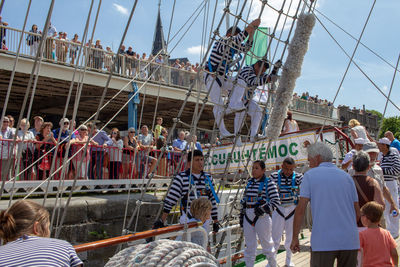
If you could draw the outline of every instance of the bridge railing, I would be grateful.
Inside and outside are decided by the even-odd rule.
[[[189,88],[191,83],[195,82],[196,72],[188,69],[179,69],[172,67],[165,63],[161,63],[156,59],[143,59],[136,56],[125,54],[119,54],[95,47],[95,44],[84,44],[81,59],[89,70],[107,73],[112,71],[114,75],[131,78],[136,76],[138,80],[146,80],[149,78],[150,81],[170,86],[175,86]],[[4,39],[3,43],[0,47],[1,52],[16,54],[20,38],[22,33],[23,42],[20,51],[20,56],[33,58],[37,55],[41,34],[23,31],[10,27],[0,26],[0,34]],[[48,37],[44,44],[43,57],[45,61],[71,66],[78,64],[77,59],[81,43],[55,37]],[[196,82],[194,89],[203,89],[201,85]]]
[[[184,167],[185,160],[180,158],[183,156],[181,152],[169,151],[163,152],[156,150],[147,151],[143,150],[133,150],[111,146],[105,147],[101,146],[89,145],[86,150],[82,148],[83,144],[72,144],[67,152],[65,143],[60,144],[57,151],[54,150],[55,144],[30,140],[26,141],[18,141],[14,147],[12,139],[0,139],[0,153],[1,157],[0,172],[3,179],[7,181],[12,177],[15,177],[16,181],[32,181],[43,180],[49,177],[52,161],[55,156],[54,176],[51,178],[58,181],[61,177],[61,168],[65,154],[69,160],[65,168],[64,180],[72,180],[77,176],[79,180],[133,179],[146,178],[151,169],[152,164],[155,164],[161,153],[163,153],[154,175],[162,177],[170,177],[176,170],[181,171]]]

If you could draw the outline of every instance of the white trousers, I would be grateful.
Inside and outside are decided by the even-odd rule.
[[[224,77],[220,77],[219,80],[223,86],[220,86],[216,79],[213,75],[208,75],[205,72],[204,74],[205,85],[208,92],[209,90],[209,100],[214,104],[213,111],[214,117],[217,125],[222,135],[231,135],[226,128],[224,122],[224,101],[222,91],[224,90],[228,91],[232,90],[233,85],[231,77],[227,77],[227,80],[224,79]]]
[[[233,88],[230,99],[228,107],[228,113],[245,108],[243,98],[245,91],[247,87],[246,83],[242,80],[238,80],[237,85]],[[249,100],[247,114],[251,117],[250,136],[257,136],[258,129],[262,119],[262,110],[257,103],[253,100]],[[235,116],[234,125],[234,131],[235,135],[238,133],[243,122],[246,117],[246,111],[242,111],[240,112],[236,112]]]
[[[278,251],[283,233],[285,230],[285,241],[284,245],[286,252],[286,266],[291,262],[292,253],[290,247],[292,239],[293,225],[294,214],[286,220],[275,210],[272,214],[272,236],[274,243],[274,248],[276,252]],[[296,207],[294,204],[286,207],[280,206],[278,207],[279,211],[286,217],[294,211]]]
[[[31,44],[30,47],[30,56],[31,56],[35,57],[37,53],[39,45],[39,42],[33,42],[32,46]]]
[[[384,215],[386,223],[386,229],[391,233],[392,237],[396,238],[397,237],[399,236],[399,215],[395,217],[393,217],[390,213],[390,204],[386,199],[385,201],[385,208]],[[398,186],[397,181],[387,181],[385,182],[394,201],[398,208],[398,202],[399,198],[398,191]]]
[[[254,227],[244,217],[243,227],[245,242],[246,247],[244,251],[244,259],[247,267],[254,266],[256,256],[257,242],[257,236],[260,241],[262,248],[263,253],[266,257],[268,261],[268,266],[275,267],[276,265],[276,261],[274,257],[275,252],[274,247],[273,241],[271,235],[271,227],[272,223],[270,215],[264,215],[263,217],[259,217]],[[246,209],[246,215],[250,220],[254,220],[255,215],[254,213],[254,209]]]
[[[262,110],[259,106],[254,100],[250,100],[248,104],[249,106],[247,112],[251,119],[250,134],[250,136],[256,136],[258,132],[262,117]],[[246,111],[241,111],[243,112],[236,112],[235,117],[234,124],[235,134],[239,131],[244,119],[246,118]]]

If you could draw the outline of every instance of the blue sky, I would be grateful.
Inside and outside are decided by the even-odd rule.
[[[349,60],[328,35],[321,25],[317,22],[310,40],[309,50],[305,58],[301,76],[297,81],[295,92],[301,93],[307,91],[312,94],[332,101],[343,76]],[[372,50],[395,66],[400,52],[400,37],[397,17],[400,12],[400,0],[384,0],[376,3],[361,41]],[[333,1],[319,0],[317,9],[358,39],[373,3],[373,0],[337,0]],[[347,74],[335,104],[340,104],[360,108],[365,104],[367,109],[373,109],[384,112],[385,99],[353,64]],[[121,39],[130,10],[133,5],[134,0],[103,0],[94,39],[100,39],[103,45],[108,45],[115,50]],[[158,6],[158,0],[141,0],[138,4],[124,45],[133,46],[134,51],[150,53]],[[90,0],[71,0],[67,1],[56,1],[51,21],[58,31],[66,31],[70,39],[75,32],[82,36],[90,4]],[[204,13],[201,13],[181,41],[177,42],[181,38],[182,34],[175,38],[169,46],[170,50],[175,47],[171,53],[171,57],[187,57],[193,62],[200,62]],[[354,58],[371,79],[387,94],[394,74],[394,69],[360,45]],[[181,28],[188,18],[194,19],[193,11],[204,1],[198,0],[176,0],[176,6],[171,29],[171,37]],[[28,1],[23,0],[6,1],[2,13],[3,20],[8,22],[10,27],[22,28]],[[35,23],[42,29],[45,21],[50,0],[34,0],[28,20],[28,28]],[[351,56],[356,42],[321,16],[317,14],[329,31]],[[173,0],[163,0],[161,8],[165,39],[168,35]],[[274,26],[275,14],[267,6],[261,21],[263,26]],[[400,106],[399,76],[397,76],[394,84],[391,99]],[[249,14],[248,6],[245,10],[244,17],[255,18],[259,11],[260,1],[255,0]],[[210,0],[210,13],[208,19],[206,17],[208,34],[210,29],[212,13],[216,0]],[[217,4],[216,22],[221,18],[224,1],[219,0]],[[400,112],[389,103],[387,116],[397,116]],[[283,0],[270,0],[270,4],[278,6]],[[231,9],[235,11],[238,0],[234,0]],[[221,28],[221,32],[225,31],[226,25],[225,20]],[[97,0],[94,6],[94,12],[99,4]],[[91,21],[92,28],[95,13],[93,13]],[[243,28],[243,22],[238,25]]]

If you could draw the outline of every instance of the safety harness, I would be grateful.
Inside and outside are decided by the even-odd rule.
[[[250,185],[251,186],[254,182],[255,184],[254,179],[249,181],[246,186],[245,191],[244,193],[245,197],[242,201],[243,210],[244,214],[243,213],[244,217],[248,222],[248,223],[254,227],[259,217],[256,215],[252,221],[247,215],[245,211],[245,209],[250,208],[256,208],[256,207],[264,204],[269,202],[269,198],[267,190],[267,185],[270,179],[264,176],[261,179],[260,183],[258,188],[257,197],[253,197],[247,196],[247,192]],[[263,190],[265,186],[265,188],[266,202],[263,199]],[[251,205],[246,204],[249,202],[253,202],[256,201],[256,203]]]
[[[197,199],[201,197],[207,197],[213,196],[217,203],[220,203],[220,201],[217,194],[216,193],[212,183],[211,177],[202,171],[199,178],[204,177],[205,187],[204,189],[198,189],[196,184],[195,182],[195,178],[191,173],[190,169],[189,169],[185,171],[185,173],[189,178],[189,182],[190,186],[187,193],[182,197],[180,206],[181,214],[185,213],[189,219],[193,218],[190,212],[186,212],[187,202],[189,198],[189,193],[193,191],[195,199]],[[190,190],[192,188],[195,190]]]
[[[294,200],[293,202],[296,206],[298,202],[298,188],[299,188],[296,184],[296,178],[295,172],[293,172],[291,180],[291,185],[289,186],[285,185],[281,185],[282,176],[281,175],[281,170],[279,170],[278,173],[278,188],[279,196],[281,200],[283,199],[292,197]],[[278,214],[286,220],[290,219],[294,214],[296,210],[294,210],[289,214],[286,216],[277,208],[276,210]],[[285,189],[289,191],[289,193],[281,193],[281,189]]]

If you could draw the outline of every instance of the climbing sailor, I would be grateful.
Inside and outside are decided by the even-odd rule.
[[[233,86],[231,78],[226,75],[232,66],[235,54],[240,55],[241,52],[245,52],[251,48],[253,35],[260,22],[260,18],[253,21],[242,31],[237,27],[232,27],[227,30],[226,36],[219,38],[214,44],[208,60],[206,68],[209,72],[204,72],[205,85],[208,92],[209,90],[209,97],[214,106],[213,108],[214,118],[219,129],[222,138],[232,135],[226,128],[224,122],[224,100],[222,96],[222,91],[231,91]],[[248,36],[248,40],[244,45],[244,43],[244,42]]]
[[[292,235],[293,221],[295,210],[298,200],[299,186],[302,180],[303,175],[294,171],[296,164],[292,157],[285,158],[279,171],[272,173],[270,179],[276,183],[278,190],[281,203],[275,210],[272,215],[272,237],[274,242],[274,246],[276,253],[278,250],[281,242],[283,231],[285,231],[285,242],[284,246],[286,251],[286,266],[290,267],[294,266],[293,262],[291,261],[292,253],[290,249],[290,245],[292,240]]]
[[[254,262],[256,257],[257,239],[256,235],[257,235],[262,246],[263,253],[267,258],[269,266],[274,267],[276,266],[275,254],[273,241],[271,235],[271,215],[274,209],[280,204],[278,191],[275,183],[265,176],[265,162],[258,160],[252,164],[252,174],[253,178],[249,179],[248,183],[246,186],[243,200],[241,201],[242,207],[240,219],[240,223],[243,228],[246,247],[244,251],[244,259],[247,267],[254,266]]]
[[[246,108],[248,108],[247,112],[251,118],[250,135],[250,141],[253,142],[258,138],[262,138],[262,136],[258,135],[258,130],[262,117],[262,110],[258,104],[253,98],[254,91],[258,86],[262,86],[272,82],[277,82],[277,73],[282,64],[280,60],[275,63],[270,75],[266,71],[269,67],[268,63],[261,60],[252,65],[243,67],[238,75],[238,80],[237,84],[233,89],[228,108],[227,113],[235,112],[234,129],[234,134],[237,135],[246,116]],[[239,136],[236,140],[236,145],[241,147],[241,141]]]
[[[214,183],[211,175],[203,171],[204,165],[204,160],[203,153],[199,150],[194,150],[193,152],[189,151],[187,159],[189,168],[185,171],[178,174],[173,179],[172,184],[165,198],[162,217],[154,223],[154,228],[160,228],[165,226],[165,222],[169,213],[174,205],[180,200],[180,212],[181,210],[180,224],[186,223],[193,217],[190,213],[190,205],[193,200],[202,197],[208,198],[211,201],[212,207],[211,217],[213,221],[213,232],[218,232],[220,226],[218,220],[217,203],[219,203],[219,199],[214,188]],[[210,220],[207,220],[204,225],[208,233],[210,230]]]

